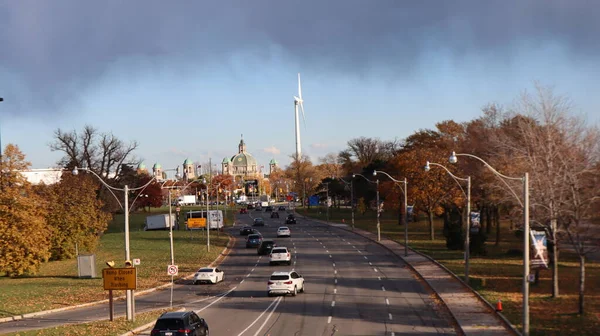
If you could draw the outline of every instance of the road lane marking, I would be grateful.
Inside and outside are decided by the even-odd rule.
[[[328,319],[327,323],[330,324],[332,319],[332,316],[329,316]]]
[[[337,284],[338,280],[337,282],[337,277],[335,280],[334,278],[334,283]]]
[[[213,301],[211,303],[204,307],[199,310],[196,311],[199,312],[200,312],[208,308],[219,301],[224,298],[234,290],[238,287],[237,286],[235,287],[234,287],[224,294],[224,295]]]
[[[362,254],[362,251],[358,250],[358,252]]]
[[[385,299],[387,305],[389,306],[390,304],[388,298]]]
[[[369,265],[372,266],[372,262],[369,262]]]
[[[329,253],[329,250],[326,250],[327,253]]]
[[[332,301],[331,307],[334,307],[335,305],[335,301]]]
[[[381,281],[381,277],[378,277],[378,280]]]
[[[253,272],[255,269],[254,268],[250,271]]]
[[[242,279],[240,282],[240,284],[244,282],[245,279]]]
[[[336,267],[336,265],[334,261],[333,263],[333,267]]]
[[[248,277],[252,274],[249,273],[249,275],[248,273],[246,277]]]
[[[386,291],[385,287],[383,285],[382,286],[381,285],[382,291]]]
[[[392,315],[393,314],[389,313],[388,312],[389,320],[392,320]]]
[[[364,259],[368,260],[368,257],[366,256],[364,256]]]
[[[378,272],[377,268],[373,268],[374,271],[377,272]]]
[[[276,305],[275,306],[263,324],[260,328],[255,335],[258,335],[260,331],[264,325],[268,320],[272,313],[275,309],[281,300],[283,298],[280,296],[271,302],[269,306],[252,322],[249,326],[240,333],[237,335],[240,336],[242,335],[247,331],[270,309],[275,303]]]
[[[332,255],[329,255],[329,258],[332,258]]]
[[[356,249],[356,248],[353,244],[352,247]]]
[[[334,294],[337,294],[337,288],[334,289]]]
[[[337,274],[337,270],[334,270],[334,274]]]

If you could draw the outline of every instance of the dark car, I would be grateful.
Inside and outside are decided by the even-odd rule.
[[[257,250],[258,255],[267,255],[271,253],[272,248],[276,246],[276,243],[272,240],[263,240]]]
[[[277,212],[272,212],[270,216],[270,218],[279,218],[279,213]]]
[[[205,336],[209,335],[209,328],[205,320],[192,311],[184,311],[180,312],[168,312],[164,313],[158,318],[154,327],[151,332],[150,336]]]
[[[265,208],[265,212],[271,212],[273,211],[273,207],[272,206],[268,206]]]
[[[247,205],[247,209],[249,210],[254,208],[254,205],[250,203]]]
[[[262,242],[262,236],[258,234],[252,234],[248,235],[246,243],[246,248],[259,247]]]
[[[291,214],[287,216],[285,223],[288,224],[296,224],[296,219],[293,214]]]
[[[246,208],[241,208],[239,211],[240,214],[246,214],[248,213]]]
[[[263,218],[258,217],[254,219],[253,226],[264,226],[265,224],[264,220],[263,219]]]
[[[240,235],[245,236],[249,235],[250,234],[255,233],[255,231],[252,227],[248,226],[244,226],[244,227],[240,229]]]
[[[286,207],[284,206],[279,206],[278,211],[286,211]]]

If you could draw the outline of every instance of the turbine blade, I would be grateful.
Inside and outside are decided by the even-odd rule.
[[[300,77],[300,73],[298,73],[298,92],[299,96],[298,96],[301,101],[302,99],[301,82]]]
[[[301,108],[302,114],[303,119],[305,127],[306,128],[305,114],[304,112],[303,101],[300,101],[299,103]]]

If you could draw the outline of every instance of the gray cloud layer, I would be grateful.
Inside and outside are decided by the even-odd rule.
[[[112,63],[124,58],[145,58],[162,65],[175,61],[196,64],[216,62],[239,51],[251,51],[268,62],[271,57],[268,46],[276,46],[286,54],[290,61],[298,62],[304,68],[312,66],[328,68],[332,71],[360,72],[383,64],[393,72],[408,71],[429,47],[446,47],[458,56],[475,52],[491,52],[498,57],[509,54],[511,43],[528,39],[533,47],[543,41],[557,40],[580,57],[598,57],[599,7],[596,1],[543,0],[529,1],[468,1],[330,0],[276,1],[246,0],[205,2],[195,1],[170,2],[156,1],[50,1],[21,0],[0,2],[0,89],[3,96],[27,96],[35,106],[47,106],[49,112],[99,78]]]

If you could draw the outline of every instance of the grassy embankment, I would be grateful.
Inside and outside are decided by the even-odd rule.
[[[101,275],[106,261],[114,260],[118,268],[123,266],[124,260],[124,215],[117,215],[109,225],[108,229],[101,239],[97,250],[95,252],[97,277],[92,279],[78,278],[76,259],[44,263],[36,275],[11,278],[0,276],[0,317],[5,317],[74,305],[108,298],[108,292],[103,290]],[[167,266],[170,262],[170,247],[168,231],[142,231],[146,215],[168,212],[168,208],[152,209],[152,213],[142,212],[130,214],[130,245],[132,258],[141,258],[141,265],[137,266],[138,290],[147,289],[170,282],[170,278],[166,273]],[[191,274],[198,268],[208,264],[217,258],[227,243],[228,237],[221,233],[218,237],[215,231],[211,232],[211,252],[206,252],[206,237],[201,231],[184,231],[184,212],[193,207],[186,207],[181,210],[180,229],[173,233],[175,262],[179,267],[179,278]],[[233,224],[233,212],[228,210],[226,225]],[[114,291],[115,296],[124,295],[124,291]]]
[[[578,298],[579,264],[575,254],[568,252],[561,252],[559,262],[559,281],[560,297],[555,299],[551,298],[551,270],[544,270],[540,272],[539,284],[530,286],[530,317],[531,335],[597,335],[600,330],[600,264],[588,261],[586,265],[586,305],[587,313],[583,316],[578,315]],[[497,246],[495,242],[495,227],[487,238],[487,256],[472,256],[470,260],[470,285],[490,302],[495,303],[498,299],[502,300],[505,316],[520,330],[522,321],[522,256],[508,256],[506,252],[512,249],[522,250],[522,240],[509,230],[509,223],[501,222],[501,238]],[[435,240],[430,240],[428,223],[424,219],[419,222],[409,224],[409,246],[432,257],[460,277],[464,277],[463,251],[451,251],[446,248],[443,233],[443,222],[435,221]],[[397,213],[384,213],[380,220],[382,234],[400,243],[404,243],[404,226],[398,225]],[[376,233],[375,213],[371,211],[363,215],[355,214],[355,227]],[[350,224],[351,214],[349,209],[339,209],[331,208],[330,213],[330,221]],[[326,210],[312,207],[306,215],[323,220],[326,219]],[[304,214],[307,209],[297,208],[298,213]]]

